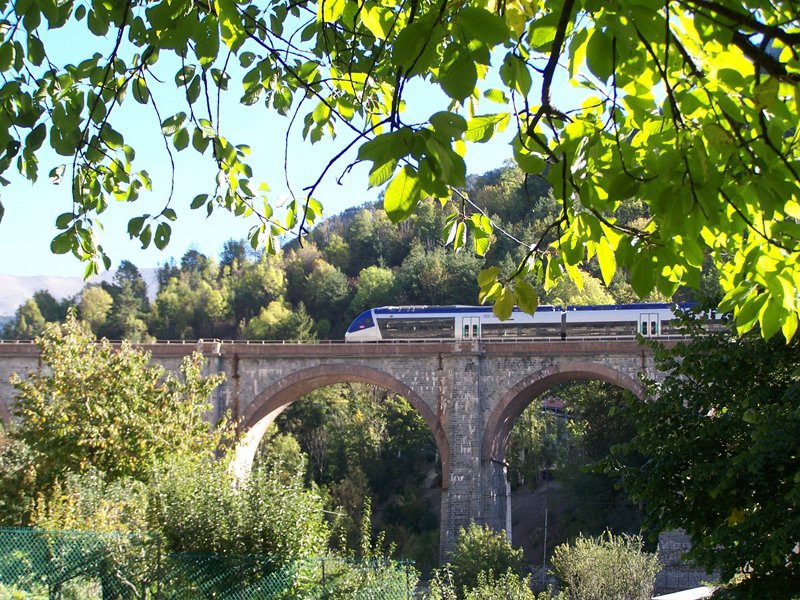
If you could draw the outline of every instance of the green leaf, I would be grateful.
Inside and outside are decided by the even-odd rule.
[[[192,145],[195,150],[200,153],[203,154],[207,148],[210,142],[209,138],[205,136],[203,130],[200,128],[195,128],[192,135]]]
[[[241,45],[247,38],[247,32],[242,22],[242,18],[235,0],[214,0],[218,10],[219,26],[219,34],[224,42],[233,52],[237,52]],[[217,36],[217,30],[213,27],[213,35]]]
[[[539,298],[533,286],[527,281],[523,279],[517,279],[515,282],[515,289],[517,300],[517,304],[521,310],[529,314],[533,315],[538,307],[539,303]]]
[[[47,131],[45,123],[40,123],[27,135],[25,145],[27,151],[34,152],[40,148],[46,136]]]
[[[754,324],[758,318],[762,308],[765,304],[767,300],[767,295],[762,293],[749,295],[749,297],[744,302],[739,304],[739,310],[734,312],[738,331],[741,333],[750,329]]]
[[[181,151],[188,147],[190,139],[189,133],[187,128],[183,127],[178,130],[175,134],[173,138],[173,144],[177,151]]]
[[[195,65],[186,65],[181,68],[175,75],[175,81],[176,85],[181,86],[186,86],[191,81],[194,76],[196,69]]]
[[[493,227],[489,218],[479,213],[472,214],[468,222],[473,239],[473,249],[476,255],[480,256],[484,256],[489,249],[493,232]]]
[[[150,93],[146,81],[143,77],[139,76],[133,78],[132,85],[133,97],[139,104],[147,104],[150,97]]]
[[[362,22],[376,38],[382,40],[386,39],[390,32],[393,14],[392,11],[382,6],[365,6],[362,10],[360,14]]]
[[[392,48],[392,64],[410,74],[426,72],[435,57],[434,50],[441,33],[434,25],[432,19],[420,19],[400,31]]]
[[[638,192],[640,185],[640,181],[630,176],[624,172],[619,172],[613,177],[608,185],[607,193],[610,200],[624,200],[633,197]]]
[[[546,163],[544,158],[538,154],[531,153],[532,140],[527,137],[528,148],[522,144],[524,139],[522,135],[515,135],[512,143],[514,158],[522,171],[526,173],[539,175],[543,173],[545,169]]]
[[[500,75],[503,82],[510,88],[525,96],[529,93],[532,83],[531,76],[526,63],[518,56],[511,51],[506,56],[500,70]]]
[[[473,93],[477,80],[477,69],[474,61],[468,52],[456,46],[448,46],[440,69],[438,78],[442,88],[450,98],[461,102]]]
[[[655,281],[655,274],[654,272],[655,266],[649,259],[648,254],[640,254],[637,259],[633,264],[631,268],[631,278],[630,283],[632,288],[639,298],[644,298],[652,291]]]
[[[589,69],[597,78],[603,82],[607,81],[610,77],[613,71],[612,56],[612,35],[609,31],[605,33],[596,27],[592,32],[587,44],[586,57],[587,65]]]
[[[56,227],[61,230],[68,229],[70,225],[75,218],[75,213],[63,213],[57,217],[56,222]]]
[[[57,254],[66,254],[72,250],[75,240],[72,230],[68,230],[58,235],[52,240],[50,247],[52,253]]]
[[[379,135],[359,147],[358,154],[358,160],[370,160],[377,164],[383,164],[391,159],[398,160],[408,155],[410,151],[410,146],[413,138],[413,134],[411,130],[407,128],[403,128],[396,131]]]
[[[346,0],[320,0],[318,4],[317,14],[318,20],[325,22],[334,22],[341,17],[347,4]]]
[[[37,36],[29,35],[27,42],[28,50],[27,57],[29,62],[37,66],[41,65],[45,56],[45,49],[43,43]]]
[[[754,88],[754,99],[756,103],[756,107],[760,110],[765,109],[771,109],[778,100],[779,87],[780,87],[779,81],[774,77],[767,77],[758,85]]]
[[[502,131],[509,122],[509,113],[497,113],[497,114],[477,116],[469,120],[467,130],[464,135],[465,140],[475,142],[485,142],[490,140],[493,136],[496,130]]]
[[[124,142],[122,135],[111,127],[107,122],[101,132],[101,138],[108,147],[112,149],[117,149],[122,147]]]
[[[190,205],[190,209],[196,209],[204,205],[208,200],[208,194],[199,194],[193,199]]]
[[[603,237],[596,245],[596,249],[598,261],[600,267],[602,279],[606,286],[610,286],[611,282],[616,271],[616,259],[615,254],[610,242],[607,238]]]
[[[161,129],[162,134],[166,136],[171,136],[181,127],[186,118],[186,113],[181,112],[169,117],[162,122]]]
[[[798,327],[798,319],[796,313],[791,312],[787,314],[781,327],[782,332],[786,340],[791,340],[797,331]],[[0,204],[0,221],[2,218],[2,207]]]
[[[202,20],[196,30],[195,35],[195,51],[200,65],[204,67],[211,65],[219,54],[220,36],[219,22],[216,15],[208,13]],[[183,81],[188,81],[192,76],[185,76]],[[226,20],[226,26],[230,27],[230,21]],[[194,67],[192,66],[192,75],[194,71]]]
[[[370,171],[368,180],[370,188],[380,186],[391,178],[397,166],[397,160],[392,159],[382,164],[375,163],[373,167]]]
[[[446,111],[441,111],[431,115],[429,120],[435,131],[439,134],[441,134],[452,140],[459,139],[467,129],[467,121],[460,115]]]
[[[759,323],[762,335],[767,341],[780,330],[787,312],[782,306],[780,301],[776,301],[769,299],[762,308],[759,315]]]
[[[510,39],[511,33],[503,19],[498,15],[481,8],[467,6],[459,10],[457,14],[458,18],[458,22],[467,34],[468,37],[483,42],[491,47],[505,42]]]
[[[14,62],[15,47],[11,41],[4,41],[0,46],[0,72],[5,72],[9,70]]]
[[[138,237],[141,232],[143,226],[146,218],[146,216],[142,216],[138,217],[135,217],[129,220],[127,230],[131,239]]]
[[[149,246],[152,239],[152,232],[151,225],[149,224],[144,227],[144,228],[140,233],[139,238],[142,244],[142,249],[146,249]]]
[[[493,312],[498,319],[502,320],[506,320],[510,318],[513,312],[514,304],[514,293],[506,286],[504,286],[500,295],[493,305]]]
[[[170,239],[171,231],[171,226],[167,223],[163,222],[158,224],[155,234],[154,239],[154,244],[159,250],[163,250],[168,244]]]
[[[392,180],[387,187],[384,197],[384,208],[391,222],[396,223],[406,218],[412,214],[418,203],[425,195],[420,183],[417,171],[407,164]]]

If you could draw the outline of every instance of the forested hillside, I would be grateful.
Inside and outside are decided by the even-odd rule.
[[[499,236],[484,259],[464,250],[455,254],[445,246],[451,229],[446,226],[448,216],[436,201],[425,201],[411,218],[395,226],[381,209],[371,204],[353,208],[320,224],[306,238],[289,240],[277,257],[253,252],[244,241],[229,240],[216,258],[190,250],[177,262],[166,263],[158,271],[159,288],[152,303],[148,298],[146,285],[136,266],[124,260],[112,281],[89,286],[72,298],[58,301],[45,291],[40,291],[18,309],[15,320],[3,330],[6,338],[26,339],[39,334],[45,322],[63,320],[68,306],[76,306],[79,316],[98,337],[139,341],[210,338],[233,339],[341,339],[350,320],[366,308],[389,304],[476,304],[478,299],[477,274],[493,264],[509,270],[523,258],[520,248],[510,238],[527,239],[542,236],[558,209],[543,178],[529,176],[511,167],[471,177],[467,184],[470,197],[510,236]],[[564,280],[553,289],[543,290],[541,281],[533,281],[544,303],[596,304],[633,301],[635,297],[621,268],[607,288],[600,283],[598,266],[589,263],[586,268],[582,290]],[[643,225],[648,217],[642,204],[630,201],[621,217],[625,224]]]

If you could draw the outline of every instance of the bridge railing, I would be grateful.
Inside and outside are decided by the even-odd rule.
[[[195,340],[156,340],[149,342],[135,342],[134,345],[143,346],[150,345],[197,346],[202,344],[247,345],[259,346],[272,345],[328,345],[389,344],[431,344],[472,342],[517,344],[537,342],[588,341],[632,341],[640,339],[669,340],[685,339],[686,336],[678,334],[668,334],[650,338],[641,338],[637,335],[610,335],[555,337],[516,337],[500,338],[484,337],[477,340],[457,340],[453,338],[434,338],[400,339],[360,342],[348,342],[344,340],[247,340],[203,338]],[[0,339],[0,345],[35,345],[35,340]],[[108,340],[113,344],[121,344],[123,340]]]

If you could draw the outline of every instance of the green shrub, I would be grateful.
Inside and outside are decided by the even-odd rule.
[[[522,578],[517,574],[509,570],[499,576],[494,576],[486,572],[481,572],[478,576],[478,583],[476,587],[466,592],[464,600],[536,600],[536,596],[530,587],[530,577]]]
[[[594,538],[581,536],[571,544],[562,544],[554,550],[551,562],[556,574],[565,587],[571,600],[647,600],[651,599],[656,574],[661,567],[654,554],[643,552],[641,537],[624,535],[616,536],[607,531],[604,535]]]
[[[449,565],[436,571],[430,585],[430,592],[426,600],[457,600],[461,597],[465,600],[567,600],[566,595],[560,594],[554,596],[542,591],[538,596],[530,589],[530,576],[523,578],[510,569],[499,575],[488,571],[484,571],[478,574],[476,587],[468,589],[461,589],[461,595],[457,592]]]
[[[478,584],[480,574],[484,572],[487,576],[485,580],[492,580],[509,571],[518,572],[525,566],[522,550],[513,548],[504,531],[496,532],[487,526],[479,526],[473,523],[466,530],[460,529],[454,548],[448,554],[449,562],[452,573],[452,580],[457,590],[461,591],[475,588]]]

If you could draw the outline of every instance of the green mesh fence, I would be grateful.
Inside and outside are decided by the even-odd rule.
[[[411,565],[395,561],[353,561],[326,557],[283,564],[262,556],[195,555],[163,553],[159,543],[151,539],[125,535],[0,528],[0,600],[26,598],[74,600],[149,599],[201,599],[210,598],[230,600],[263,599],[296,599],[409,600],[414,597],[416,576]]]

